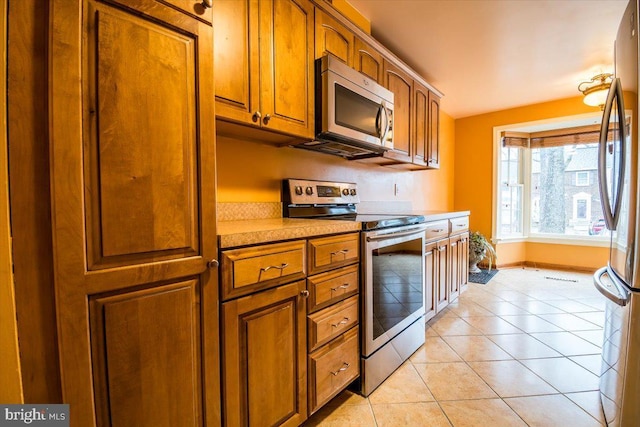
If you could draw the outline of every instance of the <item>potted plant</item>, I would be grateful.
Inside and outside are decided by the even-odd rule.
[[[494,248],[484,235],[477,231],[470,233],[469,244],[469,273],[478,273],[481,271],[477,265],[488,256],[489,268],[491,271],[492,261],[497,258],[497,255]]]

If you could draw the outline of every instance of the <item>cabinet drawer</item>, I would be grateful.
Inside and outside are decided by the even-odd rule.
[[[222,277],[221,292],[223,300],[279,285],[288,282],[304,277],[306,272],[306,246],[305,241],[291,242],[265,245],[222,252]]]
[[[359,289],[358,271],[359,265],[354,265],[309,277],[307,289],[310,293],[308,307],[310,313],[337,302],[357,293]]]
[[[428,241],[441,238],[443,237],[447,237],[449,233],[449,224],[447,220],[432,222],[426,224],[426,240]]]
[[[309,351],[312,351],[336,337],[352,327],[358,323],[358,297],[354,296],[346,300],[335,304],[318,312],[308,316],[308,329]]]
[[[354,327],[340,337],[313,353],[309,355],[309,403],[310,413],[314,412],[336,395],[347,385],[359,375],[358,327]]]
[[[451,229],[451,234],[455,234],[464,232],[468,230],[469,228],[469,218],[470,217],[467,216],[463,217],[453,218],[449,220],[449,221]]]
[[[309,240],[309,273],[312,274],[353,263],[359,261],[359,233],[343,235],[314,239]]]

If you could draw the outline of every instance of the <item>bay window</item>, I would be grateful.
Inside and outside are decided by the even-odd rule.
[[[499,132],[499,157],[497,178],[496,235],[497,239],[526,238],[557,240],[573,239],[584,240],[603,240],[602,236],[592,231],[592,225],[599,222],[603,217],[597,178],[599,125],[583,126],[532,132],[524,126]]]

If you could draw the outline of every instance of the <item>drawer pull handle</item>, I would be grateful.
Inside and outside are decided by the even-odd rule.
[[[340,322],[330,325],[333,327],[337,327],[344,324],[348,323],[350,319],[348,317],[344,317]]]
[[[332,252],[331,255],[332,257],[339,254],[343,254],[346,259],[346,255],[349,251],[349,249],[342,249],[344,250],[335,251],[337,252]]]
[[[334,292],[335,292],[340,289],[347,289],[349,286],[349,284],[347,283],[344,284],[337,287],[331,288],[331,291]]]
[[[467,225],[463,223],[461,224],[456,224],[457,227],[464,227]]]
[[[445,231],[444,229],[436,229],[432,230],[432,232],[439,233]]]
[[[288,267],[289,264],[287,263],[283,263],[279,266],[272,266],[264,267],[260,269],[261,272],[265,272],[273,268],[277,269],[282,270],[287,267]]]
[[[344,362],[342,367],[336,371],[335,372],[331,371],[330,373],[334,376],[337,376],[340,372],[344,371],[350,367],[350,364],[346,362]]]
[[[290,264],[287,263],[283,263],[279,266],[272,266],[264,267],[260,268],[258,279],[260,282],[262,273],[266,272],[272,268],[280,270],[280,276],[282,276],[282,273],[285,268]]]

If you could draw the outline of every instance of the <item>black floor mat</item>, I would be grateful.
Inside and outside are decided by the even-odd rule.
[[[469,273],[469,282],[480,284],[486,284],[497,274],[498,270],[494,269],[489,270],[487,269],[481,269],[481,272],[477,273]]]

